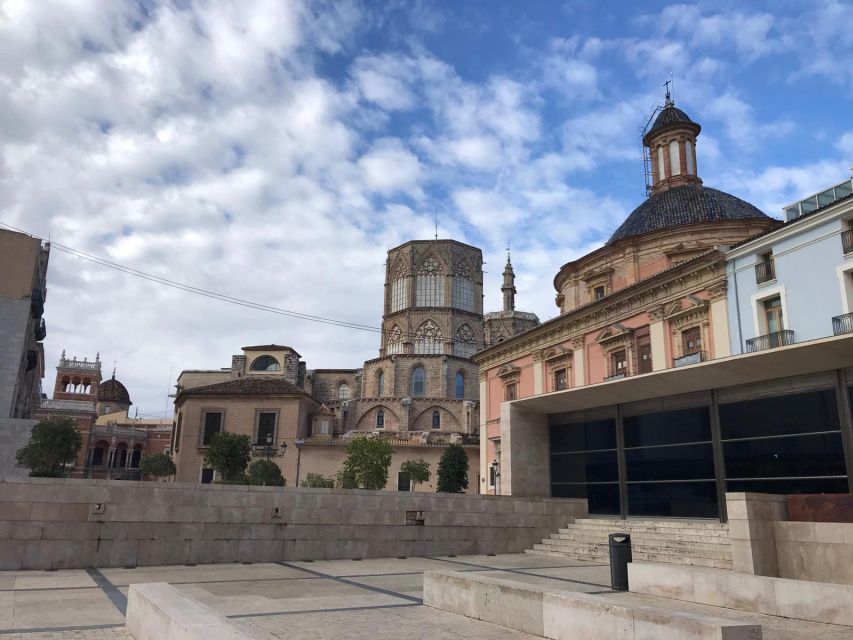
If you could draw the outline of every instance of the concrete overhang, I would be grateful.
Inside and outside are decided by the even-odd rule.
[[[549,414],[588,409],[752,383],[853,367],[853,334],[820,339],[753,353],[727,357],[696,364],[520,399],[511,402],[512,406],[519,409]]]

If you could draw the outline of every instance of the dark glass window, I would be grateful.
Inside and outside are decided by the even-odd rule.
[[[616,449],[615,420],[611,419],[600,420],[552,426],[550,431],[551,453],[557,453],[575,451]]]
[[[252,363],[251,368],[252,371],[280,371],[280,364],[273,356],[265,355],[258,358]]]
[[[705,407],[699,407],[688,409],[627,417],[623,420],[625,435],[625,447],[636,447],[696,442],[706,442],[711,440],[709,408]]]
[[[727,482],[727,490],[733,492],[752,492],[778,494],[807,494],[830,493],[847,493],[848,489],[847,480],[846,478],[811,478],[736,480]]]
[[[418,366],[412,371],[411,385],[412,395],[416,397],[420,397],[425,395],[425,372],[423,367]]]
[[[385,414],[383,409],[378,409],[376,415],[376,427],[380,429],[384,427],[384,422]]]
[[[183,414],[179,412],[177,418],[174,435],[174,439],[173,448],[174,452],[178,452],[180,447],[180,442],[182,426],[182,420]]]
[[[93,451],[91,462],[91,466],[101,466],[103,463],[104,454],[105,450],[103,446],[97,446]]]
[[[505,389],[505,400],[509,401],[517,399],[517,383],[513,382],[506,384]]]
[[[638,338],[636,347],[637,351],[637,357],[638,373],[642,374],[649,373],[653,371],[650,337],[646,336],[641,338]]]
[[[377,377],[377,397],[384,397],[384,372],[380,371]]]
[[[804,476],[826,476],[845,475],[841,433],[824,434],[723,442],[723,448],[726,464],[726,470],[728,478],[778,478]]]
[[[615,451],[599,451],[597,452],[585,452],[558,454],[551,454],[551,474],[552,482],[558,483],[565,482],[599,482],[618,481],[618,473],[617,456]]]
[[[694,517],[707,518],[719,518],[717,503],[716,485],[713,480],[700,482],[630,483],[627,487],[629,508],[629,515],[634,516]]]
[[[590,513],[605,515],[620,514],[618,483],[610,484],[552,484],[552,496],[564,498],[584,498],[588,500],[588,508]]]
[[[605,296],[605,286],[599,286],[594,288],[593,295],[593,299],[596,301],[603,299]]]
[[[222,412],[206,412],[204,415],[204,421],[202,445],[205,446],[209,445],[214,435],[220,432],[222,427]]]
[[[432,416],[432,429],[439,429],[441,425],[441,419],[439,411],[433,411]]]
[[[840,430],[834,389],[819,391],[793,394],[720,405],[721,436],[725,440],[730,439]]]
[[[213,482],[214,476],[214,469],[210,468],[203,468],[201,474],[201,483],[205,484],[209,484]]]
[[[554,391],[565,390],[567,387],[567,369],[563,368],[555,371],[554,374]]]
[[[457,372],[455,378],[455,396],[458,400],[464,398],[465,393],[464,386],[464,376],[462,372]]]
[[[272,412],[262,412],[258,414],[257,444],[263,445],[267,443],[267,437],[269,436],[272,443],[275,439],[276,413]]]
[[[715,477],[712,445],[708,443],[685,445],[632,449],[625,450],[627,481],[678,480],[711,479]]]

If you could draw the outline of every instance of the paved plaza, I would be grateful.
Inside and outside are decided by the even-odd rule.
[[[421,600],[423,570],[438,569],[473,572],[560,589],[610,595],[617,601],[627,596],[609,590],[609,566],[523,554],[491,556],[409,558],[151,567],[54,571],[17,571],[0,573],[0,640],[107,640],[131,638],[123,626],[128,584],[144,582],[167,582],[252,631],[259,639],[342,640],[368,637],[380,640],[428,638],[438,640],[487,638],[492,639],[531,639],[535,637],[424,606]],[[798,640],[817,637],[834,640],[850,637],[849,628],[785,620],[684,603],[671,603],[677,608],[760,621],[765,627],[764,640]]]

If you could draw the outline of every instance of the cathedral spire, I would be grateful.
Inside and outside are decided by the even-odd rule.
[[[503,274],[503,284],[501,288],[503,295],[503,311],[507,312],[515,310],[515,299],[516,289],[514,284],[515,276],[511,262],[509,246],[507,249],[507,262]]]

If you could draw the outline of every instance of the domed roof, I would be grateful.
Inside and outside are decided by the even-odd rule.
[[[124,385],[113,377],[109,380],[104,381],[99,384],[97,394],[97,402],[112,402],[122,404],[131,405],[128,391]]]
[[[647,141],[650,135],[658,130],[675,125],[688,124],[694,126],[697,135],[701,130],[701,126],[697,123],[691,120],[689,116],[683,111],[675,107],[670,100],[660,112],[652,125],[644,135],[644,143]]]
[[[708,222],[756,219],[768,219],[770,218],[756,207],[732,195],[715,189],[697,185],[688,184],[668,189],[653,195],[635,209],[609,239],[607,245],[622,239],[676,226]]]

